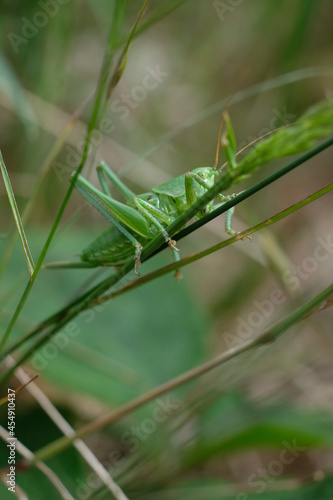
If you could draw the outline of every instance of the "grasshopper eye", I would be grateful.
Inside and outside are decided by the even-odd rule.
[[[147,202],[153,202],[157,200],[157,196],[155,195],[156,194],[150,193],[146,195],[146,198],[145,198]]]

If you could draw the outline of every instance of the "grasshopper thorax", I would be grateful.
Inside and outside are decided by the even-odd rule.
[[[206,185],[208,189],[212,187],[214,185],[216,176],[218,175],[218,171],[215,168],[211,167],[199,167],[195,169],[194,168],[193,173],[199,176]]]

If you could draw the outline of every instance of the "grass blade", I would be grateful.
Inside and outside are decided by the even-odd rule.
[[[148,0],[144,0],[144,1],[134,25],[129,35],[124,48],[118,62],[108,87],[106,98],[109,99],[112,91],[118,83],[125,69],[127,61],[129,51],[132,41],[137,30],[137,27],[143,15],[148,3]]]
[[[0,383],[7,379],[11,374],[14,369],[30,357],[31,353],[39,348],[47,342],[50,338],[79,313],[84,310],[89,308],[113,286],[129,272],[133,270],[133,262],[131,258],[120,269],[88,291],[68,304],[50,317],[14,344],[1,355],[0,359],[11,353],[25,342],[36,336],[40,336],[31,347],[18,360],[16,366],[0,377]],[[333,137],[332,137],[315,148],[299,157],[299,158],[280,169],[226,203],[214,211],[184,229],[177,234],[177,240],[179,240],[210,220],[223,213],[233,206],[276,180],[327,148],[333,144]],[[142,262],[162,249],[165,242],[162,236],[158,235],[149,243],[145,246],[142,255]],[[186,259],[171,265],[168,270],[174,270],[176,265],[177,269]],[[202,199],[209,193],[216,188],[217,184],[194,204],[199,206]],[[186,211],[184,215],[190,213],[189,219],[193,216],[191,207]],[[169,232],[171,227],[175,232],[174,226],[178,219],[167,228]],[[194,214],[201,208],[196,208]],[[213,193],[212,198],[217,194]],[[324,190],[329,189],[327,186]]]
[[[106,294],[96,300],[91,306],[104,303],[128,291],[139,287],[152,280],[182,268],[217,251],[245,238],[260,230],[270,226],[295,212],[324,195],[333,190],[333,183],[330,184],[313,193],[304,199],[290,206],[282,211],[255,225],[213,246],[195,254],[172,263],[148,274],[132,281],[128,283],[121,288]]]
[[[64,143],[74,127],[75,123],[92,97],[90,93],[85,100],[72,115],[69,121],[52,147],[41,168],[37,175],[33,190],[22,212],[21,220],[23,224],[26,224],[29,219],[30,215],[38,197],[44,185],[45,179],[50,170],[52,163],[59,153]],[[5,270],[8,262],[12,254],[15,243],[16,243],[17,233],[13,232],[5,251],[4,255],[0,263],[0,278]]]
[[[236,235],[194,255],[184,258],[177,262],[172,263],[149,274],[129,283],[123,287],[115,291],[98,296],[95,300],[90,300],[88,308],[105,302],[134,288],[139,287],[152,280],[186,266],[242,239],[281,220],[331,191],[333,188],[333,182],[300,201],[290,206],[284,210],[246,230]],[[1,382],[12,373],[12,371],[16,368],[29,357],[31,351],[34,352],[49,340],[64,324],[75,316],[75,313],[69,318],[65,318],[62,324],[56,325],[54,329],[48,332],[43,335],[43,327],[50,326],[60,317],[66,313],[66,308],[47,320],[41,325],[21,339],[1,356],[3,358],[10,354],[24,343],[41,333],[41,337],[36,341],[32,348],[28,350],[17,362],[10,373],[5,375],[0,381]]]
[[[313,67],[294,71],[278,76],[269,80],[252,85],[235,93],[230,103],[229,108],[251,97],[257,96],[275,89],[290,85],[296,82],[317,78],[325,76],[332,77],[333,73],[332,68],[318,67]],[[187,130],[206,119],[219,113],[225,106],[229,98],[229,96],[207,107],[202,111],[190,117],[163,134],[151,146],[147,148],[119,170],[118,174],[122,176],[126,175],[139,165],[142,160],[147,158],[160,148],[173,140],[183,132]]]
[[[134,37],[135,38],[141,34],[161,20],[183,5],[187,0],[176,0],[172,2],[169,0],[165,5],[159,6],[159,10],[153,12],[149,18],[136,30]],[[120,46],[126,43],[126,39],[124,38],[120,40],[119,45]]]
[[[30,277],[32,277],[35,267],[31,252],[28,243],[24,230],[22,222],[16,202],[8,174],[2,155],[0,150],[0,167],[8,197],[11,207],[16,225],[17,229],[26,258],[29,271]]]
[[[69,447],[76,439],[80,439],[96,431],[114,423],[139,408],[151,401],[209,372],[215,368],[243,353],[275,341],[277,339],[294,325],[308,316],[312,313],[316,313],[325,307],[328,299],[333,295],[333,283],[312,299],[304,303],[284,318],[268,329],[254,337],[244,342],[198,366],[141,395],[119,408],[83,426],[71,438],[63,437],[53,442],[36,452],[35,456],[35,460],[46,460],[63,450]]]
[[[1,353],[30,293],[35,280],[40,270],[45,257],[74,189],[75,183],[86,162],[88,155],[91,135],[101,114],[105,111],[105,104],[110,96],[105,97],[113,60],[116,43],[119,37],[120,28],[123,19],[125,2],[119,0],[115,3],[112,23],[101,71],[93,109],[90,118],[83,150],[82,158],[80,164],[75,173],[52,226],[50,232],[37,261],[36,267],[33,271],[31,278],[26,287],[17,306],[12,318],[0,342],[0,351]]]

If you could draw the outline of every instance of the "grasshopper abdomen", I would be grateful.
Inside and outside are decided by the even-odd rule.
[[[122,264],[130,257],[134,256],[135,250],[132,243],[114,226],[111,226],[98,237],[82,252],[81,257],[83,261],[88,262],[97,266],[117,266]],[[144,238],[137,237],[138,241]]]

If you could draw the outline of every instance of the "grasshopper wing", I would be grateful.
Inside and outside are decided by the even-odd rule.
[[[185,175],[183,174],[152,189],[153,192],[157,194],[164,194],[174,198],[182,197],[185,193]]]

